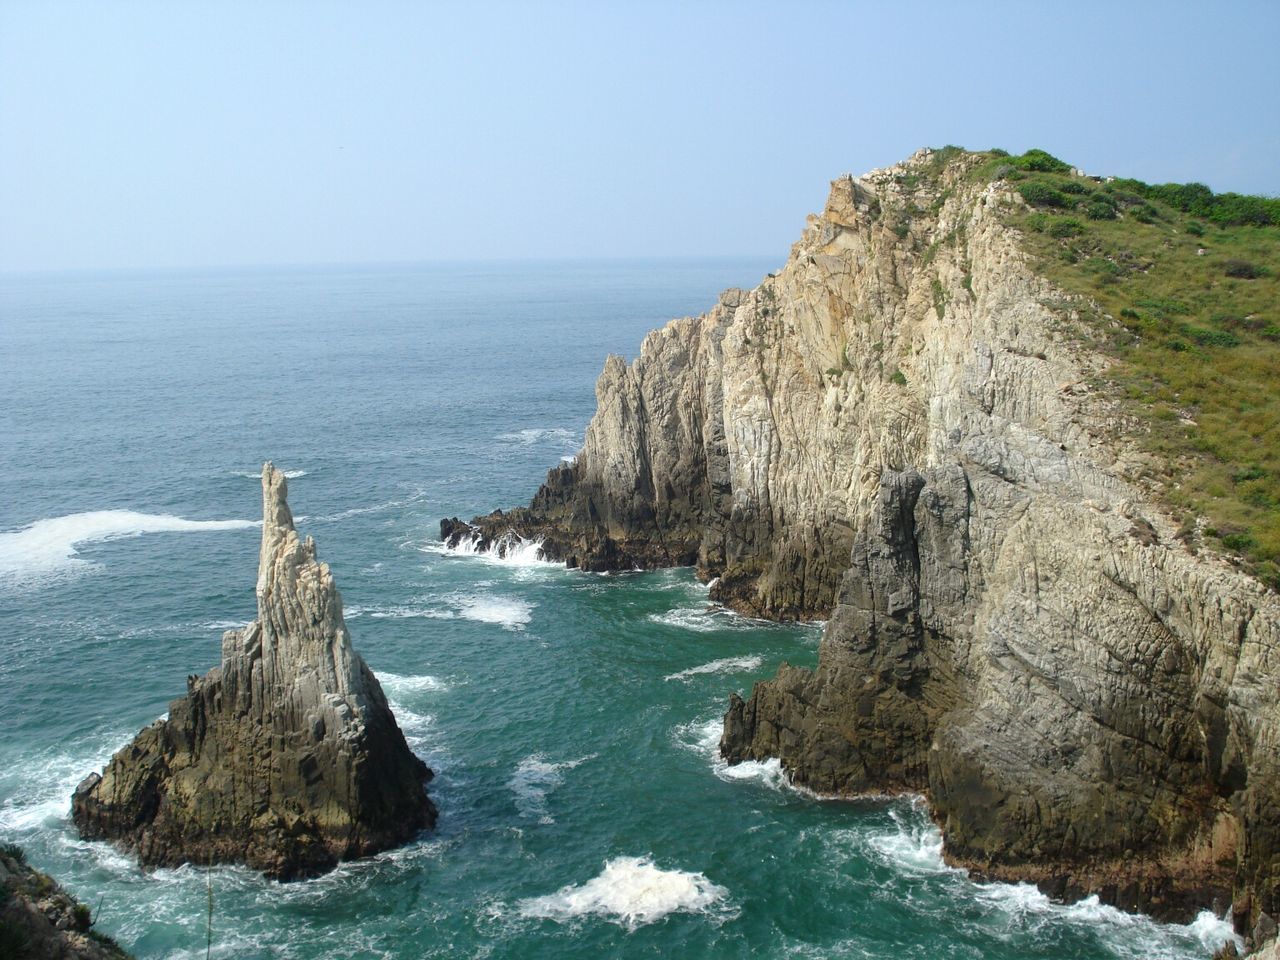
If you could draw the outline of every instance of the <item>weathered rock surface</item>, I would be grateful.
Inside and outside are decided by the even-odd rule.
[[[170,703],[168,718],[156,721],[116,754],[101,775],[93,773],[74,791],[72,816],[83,838],[113,840],[136,851],[143,865],[239,862],[283,880],[322,874],[342,860],[368,855],[405,842],[437,818],[424,787],[432,772],[410,751],[375,676],[352,646],[329,565],[316,561],[314,541],[299,539],[286,500],[286,480],[270,463],[263,470],[263,527],[257,587],[258,618],[243,629],[223,635],[221,665],[200,678],[189,677],[187,695]]]
[[[1077,304],[1033,273],[1001,211],[1021,201],[1003,185],[969,182],[964,157],[940,169],[926,151],[898,167],[834,181],[826,209],[811,220],[783,269],[750,292],[731,290],[705,316],[675,321],[647,337],[634,364],[610,357],[597,386],[599,407],[576,463],[553,470],[529,507],[441,527],[445,537],[544,537],[546,554],[592,570],[691,563],[714,582],[712,595],[746,611],[778,618],[829,616],[816,672],[788,667],[729,706],[721,747],[729,761],[778,756],[795,782],[828,794],[922,790],[944,831],[946,856],[986,877],[1031,880],[1063,897],[1098,893],[1111,902],[1173,918],[1234,902],[1242,931],[1280,907],[1280,597],[1224,560],[1189,549],[1159,505],[1131,424],[1093,381],[1107,361],[1088,348]]]
[[[6,960],[129,960],[129,955],[109,938],[92,929],[95,921],[88,906],[80,903],[50,877],[28,865],[21,851],[13,847],[0,848],[0,956]]]

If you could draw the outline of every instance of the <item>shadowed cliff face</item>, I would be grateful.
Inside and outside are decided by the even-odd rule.
[[[986,876],[1030,880],[1070,898],[1095,891],[1111,902],[1173,918],[1234,900],[1242,926],[1280,909],[1280,604],[1275,593],[1218,558],[1188,551],[1142,479],[1147,462],[1118,406],[1091,385],[1107,361],[1088,349],[1076,304],[1031,272],[1001,212],[1021,200],[1000,185],[969,182],[965,157],[941,167],[924,151],[899,167],[835,181],[826,208],[810,222],[783,269],[751,292],[730,291],[703,317],[675,321],[648,337],[633,365],[610,357],[597,387],[599,407],[576,463],[554,470],[529,507],[441,527],[445,538],[541,537],[547,555],[593,570],[695,563],[714,583],[713,596],[746,611],[778,618],[829,616],[817,672],[788,668],[729,706],[721,750],[730,761],[778,756],[796,782],[829,794],[924,790],[943,829],[949,858]]]
[[[257,588],[258,618],[243,629],[224,634],[221,665],[201,678],[189,677],[186,697],[171,702],[168,717],[151,725],[114,756],[102,774],[91,774],[73,794],[73,818],[83,838],[115,840],[136,851],[143,865],[241,862],[282,880],[310,876],[330,870],[341,860],[367,855],[401,843],[435,822],[436,812],[423,787],[432,773],[409,749],[373,673],[352,647],[329,566],[316,561],[314,541],[299,539],[287,504],[285,477],[269,463],[263,470],[263,531]]]

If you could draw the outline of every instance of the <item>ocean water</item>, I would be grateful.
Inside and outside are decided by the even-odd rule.
[[[0,277],[0,841],[18,843],[93,909],[100,927],[142,958],[203,957],[209,887],[213,890],[212,956],[244,958],[569,958],[630,957],[787,958],[1205,958],[1229,931],[1207,913],[1191,926],[1161,925],[1089,902],[1057,906],[1027,886],[977,884],[941,863],[939,834],[914,801],[827,802],[791,789],[775,762],[725,768],[714,751],[727,694],[772,674],[780,662],[816,663],[819,628],[754,623],[712,606],[689,570],[598,577],[539,562],[533,549],[507,561],[440,548],[438,519],[527,502],[548,468],[577,450],[594,406],[594,382],[607,352],[635,356],[644,333],[672,317],[706,310],[722,287],[752,285],[777,263],[728,260],[363,267]],[[308,882],[280,885],[238,867],[144,871],[109,845],[78,841],[67,816],[71,789],[217,661],[221,632],[253,618],[260,464],[268,457],[289,472],[292,511],[336,573],[354,642],[381,679],[411,745],[434,768],[439,827],[408,846]]]

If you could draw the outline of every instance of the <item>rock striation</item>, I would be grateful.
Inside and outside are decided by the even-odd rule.
[[[944,834],[946,858],[986,877],[1033,882],[1068,899],[1096,893],[1109,902],[1173,919],[1234,905],[1238,927],[1247,933],[1280,912],[1280,597],[1226,560],[1192,548],[1161,506],[1132,422],[1095,380],[1108,361],[1091,348],[1082,305],[1035,274],[1004,214],[1021,201],[1006,185],[969,179],[970,155],[945,162],[924,150],[899,166],[834,181],[824,212],[812,217],[784,267],[751,291],[731,290],[704,316],[676,320],[647,337],[634,364],[610,357],[596,387],[599,406],[575,463],[554,469],[528,507],[441,526],[444,538],[540,537],[547,555],[592,570],[694,563],[712,583],[712,596],[746,612],[777,618],[827,618],[817,670],[788,667],[730,703],[720,749],[730,762],[778,756],[794,782],[825,794],[923,791]]]
[[[314,541],[298,537],[287,502],[284,475],[269,463],[262,468],[263,525],[257,586],[258,618],[243,629],[223,634],[221,665],[199,678],[189,676],[186,696],[171,702],[168,717],[151,724],[112,758],[103,773],[87,776],[72,796],[72,816],[82,838],[109,839],[135,851],[143,865],[170,866],[182,863],[243,863],[281,880],[309,877],[331,870],[339,861],[364,856],[401,844],[435,822],[436,812],[423,787],[433,774],[409,749],[374,675],[353,647],[343,618],[341,599],[327,564],[317,562]]]

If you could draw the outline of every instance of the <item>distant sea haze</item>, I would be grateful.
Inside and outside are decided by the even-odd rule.
[[[6,278],[0,284],[0,411],[0,682],[0,834],[94,907],[100,928],[143,959],[203,955],[208,882],[214,890],[213,955],[228,957],[743,957],[1202,958],[1230,932],[1207,914],[1191,926],[1162,925],[1088,901],[1063,907],[1026,886],[976,884],[941,862],[941,835],[911,798],[834,804],[793,789],[776,761],[727,767],[716,752],[726,699],[787,663],[816,664],[820,626],[760,624],[714,606],[689,569],[609,576],[573,572],[541,559],[535,542],[497,556],[467,545],[449,551],[438,541],[438,520],[527,503],[549,468],[578,452],[595,405],[594,386],[606,353],[634,356],[645,333],[671,318],[707,310],[724,287],[752,287],[778,262],[725,260],[405,266]],[[221,633],[252,620],[261,508],[258,469],[269,458],[286,471],[296,522],[334,572],[354,642],[378,676],[410,745],[437,773],[430,792],[440,808],[439,827],[409,845],[306,883],[277,885],[241,868],[140,871],[127,853],[78,840],[68,820],[70,791],[218,660]]]

